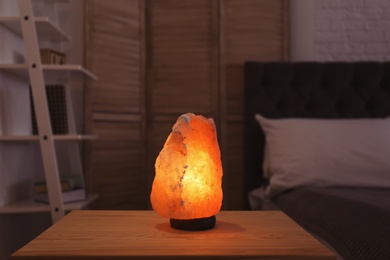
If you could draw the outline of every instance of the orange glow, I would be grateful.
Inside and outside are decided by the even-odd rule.
[[[191,113],[187,113],[179,117],[165,143],[155,163],[155,176],[150,197],[153,209],[160,215],[167,218],[176,219],[186,219],[203,218],[212,216],[219,212],[222,202],[222,165],[220,157],[220,153],[215,126],[213,119],[207,119],[202,116],[198,116]]]

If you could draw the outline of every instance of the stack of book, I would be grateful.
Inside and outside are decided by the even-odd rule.
[[[65,64],[66,62],[66,54],[61,52],[46,48],[40,50],[41,62],[44,64]]]
[[[82,179],[80,175],[71,175],[62,177],[60,182],[62,193],[62,199],[64,203],[76,202],[77,201],[82,201],[86,199],[86,192],[83,186]],[[33,186],[33,199],[38,202],[49,203],[48,192],[48,188],[46,182],[42,181],[43,182],[35,182]]]

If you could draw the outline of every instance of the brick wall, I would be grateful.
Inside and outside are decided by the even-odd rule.
[[[315,0],[312,6],[313,10],[312,14],[313,18],[312,47],[312,55],[314,60],[325,61],[353,61],[360,60],[379,61],[390,60],[390,0]]]

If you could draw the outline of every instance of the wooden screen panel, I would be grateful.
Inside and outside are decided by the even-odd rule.
[[[90,103],[92,111],[101,111],[113,113],[141,113],[141,82],[142,73],[140,63],[141,55],[140,23],[141,19],[140,14],[139,0],[117,0],[114,5],[111,1],[97,0],[91,0],[87,2],[87,27],[86,33],[87,49],[87,66],[99,77],[99,81],[90,84],[93,89],[93,97]]]
[[[140,122],[115,122],[95,121],[93,126],[99,139],[93,143],[93,150],[91,155],[90,172],[94,176],[90,176],[89,181],[90,189],[95,193],[99,193],[99,199],[90,207],[94,209],[146,209],[145,183],[146,181],[143,172],[143,155],[140,151],[144,149],[143,145],[140,141],[142,137]]]
[[[217,47],[218,42],[216,16],[216,0],[149,0],[147,5],[148,11],[147,19],[148,27],[148,50],[149,62],[148,66],[149,88],[151,107],[150,107],[152,115],[161,114],[172,114],[179,115],[187,112],[191,112],[203,114],[212,112],[216,113],[218,108],[215,102],[218,93],[217,63]]]
[[[144,190],[144,203],[148,204],[149,189],[154,175],[154,161],[178,115],[188,112],[192,112],[215,118],[224,164],[224,209],[242,209],[243,205],[241,176],[243,169],[241,154],[243,142],[242,138],[243,82],[243,64],[245,60],[284,60],[287,56],[288,43],[287,30],[287,0],[160,0],[116,1],[114,6],[109,2],[101,0],[87,1],[87,12],[95,14],[87,16],[87,66],[102,79],[87,88],[87,127],[90,133],[98,132],[102,122],[110,123],[114,127],[121,122],[135,123],[126,135],[139,130],[140,140],[131,145],[124,143],[110,146],[110,142],[96,143],[97,156],[89,159],[103,169],[97,176],[102,179],[94,179],[92,171],[91,178],[99,183],[94,187],[107,194],[96,208],[103,207],[119,208],[128,206],[127,195],[136,196]],[[119,188],[117,195],[110,195],[111,184],[103,185],[104,173],[111,167],[127,173],[132,177],[125,175],[124,180],[131,179],[135,184],[127,188],[132,191]],[[104,157],[109,157],[109,150],[119,157],[122,150],[126,155],[137,159],[126,164],[123,160],[116,161],[119,165],[107,161],[107,166],[103,166]],[[107,39],[111,39],[115,50],[108,50]],[[117,137],[111,136],[110,140],[121,140],[120,133]],[[120,26],[124,21],[129,21],[125,27]],[[146,30],[146,43],[142,38]],[[147,58],[145,64],[143,58],[144,52]],[[143,70],[143,63],[146,68],[146,75]]]
[[[90,206],[94,209],[147,209],[146,178],[144,173],[145,161],[145,152],[144,95],[144,75],[143,0],[115,0],[115,2],[102,0],[87,0],[86,5],[86,66],[100,78],[98,82],[89,82],[86,88],[86,97],[85,101],[86,113],[86,128],[88,133],[98,135],[98,140],[88,143],[86,151],[87,167],[87,183],[88,191],[99,194],[99,199]]]
[[[277,0],[273,1],[265,0],[225,0],[221,2],[221,35],[223,43],[222,50],[223,55],[222,70],[222,80],[227,96],[227,113],[230,115],[242,115],[243,109],[243,63],[248,60],[277,61],[285,60],[287,56],[287,17],[287,1],[283,0]]]
[[[225,195],[227,209],[241,209],[245,206],[247,198],[243,193],[243,130],[244,88],[244,62],[249,60],[276,61],[286,60],[288,56],[288,0],[221,0],[220,14],[221,58],[221,107],[222,127],[222,153],[224,165]]]

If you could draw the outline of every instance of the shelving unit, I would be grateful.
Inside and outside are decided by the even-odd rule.
[[[34,17],[32,0],[18,0],[19,16],[0,17],[0,26],[6,28],[11,32],[23,38],[26,64],[0,64],[0,71],[28,81],[31,86],[31,91],[38,130],[38,135],[22,135],[3,133],[0,137],[0,144],[17,144],[25,142],[37,142],[40,148],[45,179],[48,186],[48,193],[50,204],[39,203],[29,199],[18,201],[14,201],[0,208],[0,214],[20,213],[43,212],[47,211],[51,212],[53,224],[63,217],[67,211],[74,209],[82,209],[98,197],[95,195],[88,195],[87,200],[75,203],[63,203],[60,182],[60,174],[56,152],[56,142],[66,142],[69,146],[70,157],[72,157],[72,162],[78,170],[78,174],[83,174],[78,141],[96,140],[97,136],[77,134],[73,114],[69,91],[67,89],[66,98],[68,108],[67,113],[69,124],[69,134],[61,135],[53,134],[46,95],[46,88],[47,82],[68,82],[69,77],[81,77],[94,80],[98,79],[95,75],[80,65],[74,64],[53,65],[41,63],[39,43],[44,41],[65,42],[70,41],[70,37],[47,17]]]

